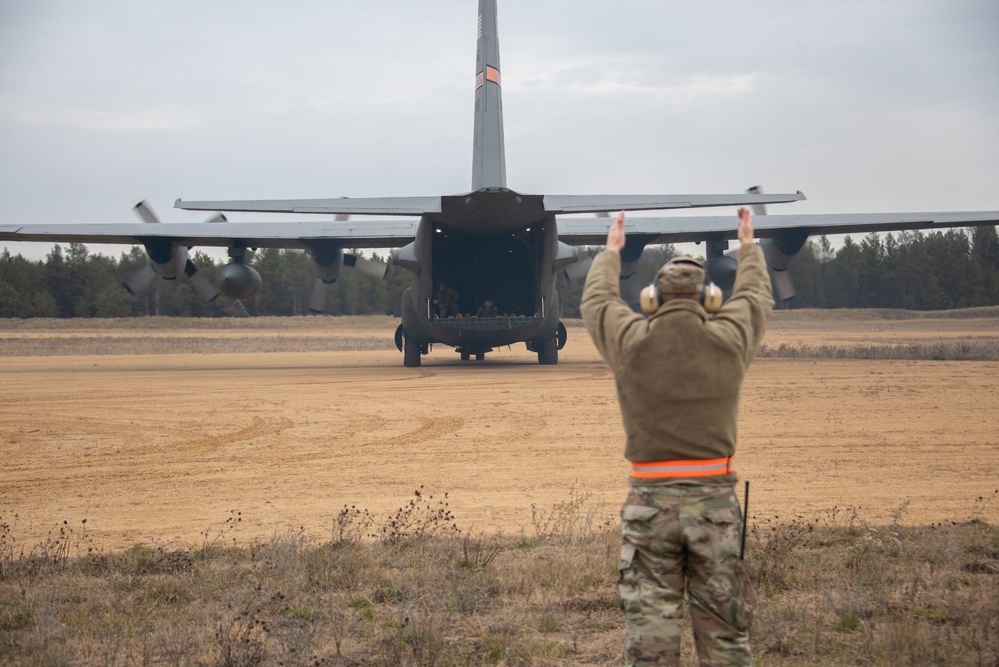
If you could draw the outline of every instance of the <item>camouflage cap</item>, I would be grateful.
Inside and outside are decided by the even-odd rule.
[[[660,292],[663,296],[684,295],[697,294],[705,280],[705,271],[701,262],[692,257],[686,256],[671,258],[658,272],[657,279]]]

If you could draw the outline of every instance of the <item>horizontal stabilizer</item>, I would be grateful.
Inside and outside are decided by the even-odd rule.
[[[441,197],[379,197],[375,198],[338,198],[282,200],[185,201],[177,198],[173,207],[186,210],[196,210],[242,212],[363,215],[383,215],[420,216],[426,213],[439,213],[441,209]]]
[[[544,195],[544,207],[547,212],[564,214],[654,210],[767,204],[772,203],[786,203],[805,200],[805,196],[799,191],[794,194],[754,194],[750,193],[711,195]]]

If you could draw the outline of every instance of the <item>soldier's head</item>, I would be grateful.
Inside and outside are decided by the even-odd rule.
[[[673,298],[692,298],[697,299],[705,278],[705,271],[701,262],[692,257],[686,256],[679,256],[671,259],[661,267],[656,276],[656,280],[662,300],[666,301]]]
[[[655,313],[663,303],[673,299],[687,298],[698,301],[710,313],[714,313],[720,308],[722,300],[722,291],[715,284],[705,285],[705,271],[702,262],[688,256],[679,256],[671,259],[659,270],[652,284],[642,290],[640,297],[640,308],[647,314]]]

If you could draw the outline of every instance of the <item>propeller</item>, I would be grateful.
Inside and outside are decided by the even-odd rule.
[[[123,282],[125,287],[132,295],[146,294],[157,275],[169,280],[177,278],[182,273],[187,276],[196,292],[206,301],[212,301],[218,296],[218,292],[209,280],[199,271],[188,255],[190,248],[182,246],[174,246],[168,243],[147,243],[145,247],[149,262]],[[159,219],[144,199],[132,208],[145,224],[160,224]],[[220,212],[208,220],[209,223],[228,222]]]
[[[768,268],[775,297],[778,302],[786,301],[794,297],[797,293],[792,278],[786,269],[778,271],[773,269],[768,256]],[[756,204],[751,207],[754,216],[763,216],[767,215],[766,206],[763,204]],[[773,239],[765,239],[760,243],[766,254],[773,243]],[[762,186],[754,186],[747,189],[747,193],[752,194],[763,194]]]
[[[312,312],[317,313],[321,313],[325,312],[328,291],[328,287],[333,281],[327,282],[320,278],[317,278],[311,290],[307,303],[307,308]]]
[[[188,258],[185,265],[185,273],[193,288],[202,299],[207,302],[211,302],[220,294],[213,284],[201,271],[200,273],[190,258]]]
[[[325,312],[329,286],[335,283],[339,275],[340,266],[346,265],[365,275],[376,278],[384,278],[388,271],[388,263],[370,259],[351,253],[343,253],[341,249],[330,247],[312,247],[309,251],[318,268],[319,274],[314,283],[307,301],[307,308],[314,313],[321,313]],[[345,214],[337,214],[334,221],[341,222],[349,220],[349,216]],[[342,264],[338,256],[342,254]]]
[[[130,294],[138,296],[146,293],[153,281],[158,275],[156,271],[151,264],[147,263],[123,282],[124,286]]]
[[[325,312],[329,286],[335,283],[339,275],[339,268],[334,272],[327,271],[325,267],[317,262],[321,276],[316,278],[307,301],[307,308],[314,313],[321,313]],[[389,265],[385,262],[365,258],[359,255],[343,253],[342,264],[348,266],[365,275],[375,278],[384,278],[387,274]],[[317,255],[313,254],[314,260]]]
[[[778,302],[785,301],[794,297],[797,293],[792,278],[787,270],[781,271],[770,270],[770,276],[774,292]]]
[[[388,263],[370,259],[357,255],[351,254],[344,254],[344,264],[353,268],[363,274],[376,278],[384,278],[388,270]]]

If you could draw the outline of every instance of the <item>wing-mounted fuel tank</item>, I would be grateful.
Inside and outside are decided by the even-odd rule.
[[[722,239],[716,239],[706,241],[706,258],[705,269],[709,280],[726,292],[730,291],[734,285],[738,263],[736,256],[738,251],[728,251],[729,241]]]
[[[621,263],[621,279],[630,279],[637,270],[639,262],[646,247],[655,237],[638,234],[630,234],[626,236],[624,248],[620,251]]]
[[[232,261],[219,269],[215,278],[215,286],[223,295],[236,300],[251,300],[258,295],[262,287],[262,280],[258,272],[246,263],[248,252],[246,248],[234,247],[228,249],[228,254]]]
[[[655,238],[650,236],[637,234],[627,234],[625,240],[625,246],[620,252],[621,266],[619,280],[619,289],[621,298],[635,310],[639,309],[639,295],[643,285],[634,277],[646,246]]]

